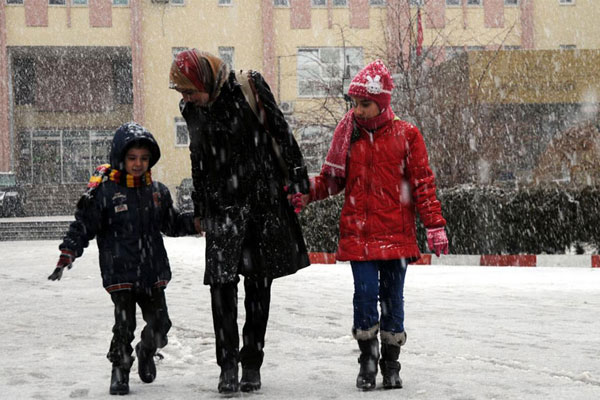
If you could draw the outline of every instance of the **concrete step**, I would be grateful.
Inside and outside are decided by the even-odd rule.
[[[68,229],[74,217],[42,217],[38,218],[34,217],[26,217],[24,218],[0,218],[0,241],[27,240],[59,240],[63,238]]]

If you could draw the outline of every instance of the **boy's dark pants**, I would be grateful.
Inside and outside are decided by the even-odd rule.
[[[171,322],[168,315],[166,300],[163,288],[154,288],[150,290],[124,290],[111,293],[111,299],[114,304],[115,323],[113,327],[113,336],[107,357],[114,366],[119,366],[129,369],[133,361],[132,356],[133,349],[131,343],[134,338],[134,333],[136,326],[136,304],[140,306],[144,320],[146,324],[141,334],[142,346],[150,349],[163,348],[167,343],[167,334],[171,326]]]
[[[238,296],[237,281],[232,283],[211,286],[211,302],[216,345],[217,363],[224,371],[238,366],[238,359],[244,369],[250,369],[259,370],[262,364],[264,355],[263,350],[269,313],[271,284],[272,279],[244,277],[246,319],[243,329],[243,347],[239,352],[239,337],[237,321],[237,310]]]

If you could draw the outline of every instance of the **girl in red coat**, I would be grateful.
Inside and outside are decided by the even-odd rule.
[[[374,389],[378,360],[383,377],[383,387],[387,389],[403,387],[399,375],[400,365],[398,361],[401,346],[405,343],[403,286],[408,263],[419,259],[420,253],[416,239],[415,210],[427,229],[428,246],[438,255],[448,253],[448,243],[444,227],[446,222],[442,215],[440,203],[436,197],[436,186],[423,139],[417,127],[396,117],[390,107],[393,82],[390,73],[379,59],[368,65],[353,78],[348,93],[353,102],[353,107],[338,124],[325,162],[319,175],[311,179],[311,194],[290,196],[295,206],[301,208],[311,202],[345,191],[345,199],[340,218],[340,236],[336,258],[341,261],[350,261],[354,278],[354,313],[352,333],[360,348],[360,370],[356,384],[359,389],[368,390]],[[381,330],[381,360],[378,337]],[[378,311],[378,297],[381,305],[381,316]]]

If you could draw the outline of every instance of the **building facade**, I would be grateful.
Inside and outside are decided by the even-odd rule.
[[[196,47],[219,55],[234,68],[258,70],[262,72],[293,126],[302,127],[298,134],[307,144],[319,142],[324,124],[305,122],[312,108],[331,97],[339,97],[355,73],[366,63],[377,57],[383,58],[396,70],[417,54],[427,54],[429,63],[438,64],[460,53],[476,50],[534,50],[597,49],[600,42],[599,8],[594,0],[159,0],[0,0],[0,175],[7,181],[14,181],[26,194],[26,211],[29,215],[70,213],[93,168],[106,160],[112,133],[123,121],[136,120],[154,133],[161,147],[163,157],[153,171],[154,177],[173,189],[190,174],[187,130],[178,112],[179,95],[168,88],[168,72],[174,54],[183,49]],[[327,141],[319,144],[317,152],[323,152]],[[319,159],[313,161],[313,168],[318,168]]]

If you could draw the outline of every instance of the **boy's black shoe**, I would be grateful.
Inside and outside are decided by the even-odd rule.
[[[255,369],[242,369],[242,377],[240,383],[240,390],[243,392],[250,392],[259,390],[261,387],[261,380],[260,371]]]
[[[234,393],[239,391],[238,373],[238,367],[236,366],[226,370],[222,370],[219,379],[218,388],[218,392],[223,394]]]
[[[124,369],[123,367],[113,366],[112,371],[111,377],[111,381],[109,393],[112,395],[124,395],[129,393],[129,370]]]
[[[141,342],[136,345],[135,349],[138,360],[138,373],[141,380],[146,383],[150,383],[153,382],[156,376],[156,366],[154,360],[154,355],[156,350],[149,349],[143,346]]]

